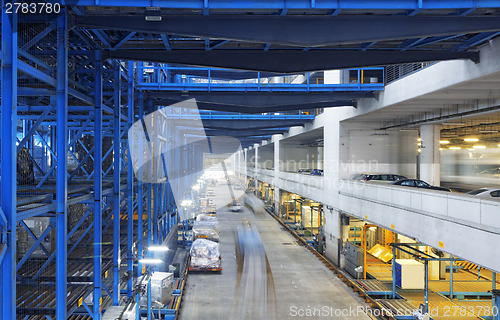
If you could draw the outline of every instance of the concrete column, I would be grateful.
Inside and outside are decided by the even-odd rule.
[[[319,169],[323,169],[323,151],[324,147],[318,147],[317,150],[317,164],[316,168]]]
[[[422,125],[420,128],[421,143],[420,162],[420,178],[430,184],[440,186],[440,143],[439,145],[440,137],[440,125]]]
[[[255,190],[255,194],[257,194],[258,186],[257,174],[258,166],[258,146],[256,143],[254,146],[254,173],[253,178],[254,176]]]
[[[274,176],[276,180],[279,176],[280,166],[280,142],[279,137],[283,136],[281,135],[276,135],[273,140],[274,142],[274,166],[273,164],[274,172]],[[276,185],[276,183],[273,184]]]
[[[260,167],[259,162],[259,146],[257,145],[254,146],[255,152],[255,158],[254,163],[256,172]]]

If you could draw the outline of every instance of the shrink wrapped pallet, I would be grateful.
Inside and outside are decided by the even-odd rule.
[[[221,266],[220,262],[220,258],[219,243],[204,239],[198,239],[194,241],[190,250],[191,261],[190,264],[190,270],[220,270]]]

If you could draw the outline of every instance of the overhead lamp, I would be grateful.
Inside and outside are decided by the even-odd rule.
[[[141,259],[140,258],[139,263],[146,264],[160,264],[164,262],[160,259],[148,258],[144,258],[146,259]]]
[[[497,146],[500,147],[500,144]]]
[[[444,122],[446,123],[442,123],[442,125],[465,125],[465,123],[463,122]]]
[[[164,252],[169,250],[169,248],[165,246],[152,246],[148,247],[148,250],[154,252]]]
[[[447,140],[442,140],[438,143],[443,144],[448,144],[451,142]]]
[[[486,149],[486,146],[484,145],[474,145],[473,148],[476,149]]]
[[[152,8],[146,8],[145,13],[145,20],[148,21],[162,21],[161,10],[162,9],[154,7]]]
[[[449,147],[450,150],[461,150],[461,147]]]
[[[421,151],[420,147],[418,150],[419,154]]]
[[[420,142],[420,141],[423,139],[419,138],[416,140]]]
[[[464,141],[469,142],[477,142],[480,140],[477,138],[465,138]]]
[[[482,131],[478,131],[481,133],[498,133],[498,130],[480,130]]]

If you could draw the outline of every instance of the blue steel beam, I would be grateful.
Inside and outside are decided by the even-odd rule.
[[[287,0],[286,3],[281,0],[258,0],[230,2],[222,0],[201,1],[191,0],[187,1],[183,0],[160,0],[153,3],[149,0],[135,0],[131,6],[130,2],[118,0],[81,0],[77,2],[79,6],[109,6],[128,7],[132,6],[140,7],[148,7],[152,6],[162,8],[176,9],[213,10],[243,10],[247,11],[258,10],[278,10],[286,8],[290,10],[298,9],[303,10],[313,9],[311,0]],[[388,1],[366,0],[324,0],[322,1],[315,1],[314,9],[319,10],[330,10],[341,9],[345,10],[354,9],[390,9],[407,10],[420,8],[424,10],[441,9],[479,8],[498,7],[498,2],[495,0],[467,0],[463,1],[449,0],[400,0]],[[74,6],[74,1],[64,0],[60,4]]]
[[[138,237],[137,244],[138,258],[141,259],[143,258],[143,223],[144,205],[144,191],[143,174],[144,176],[143,167],[145,166],[139,165],[137,175],[138,173],[138,191],[137,195],[138,199]],[[139,122],[140,120],[145,128],[143,119],[144,115],[144,92],[139,90],[138,99],[138,112]],[[138,162],[139,164],[143,163],[143,150],[150,146],[146,146],[142,143],[143,139],[138,139]],[[142,276],[142,264],[138,263],[137,277]],[[151,170],[151,168],[147,168],[146,170]]]
[[[114,108],[114,116],[113,143],[114,157],[113,164],[114,170],[113,174],[114,182],[113,187],[114,191],[113,232],[113,261],[114,265],[113,274],[113,305],[118,306],[120,298],[120,281],[119,277],[120,265],[120,216],[121,210],[120,205],[121,201],[120,196],[120,173],[121,169],[120,160],[121,153],[120,142],[121,134],[120,136],[121,125],[120,121],[121,105],[121,72],[120,61],[114,61],[115,74],[114,85],[115,85]]]
[[[68,41],[67,20],[66,9],[62,9],[62,12],[57,16],[57,83],[56,87],[57,123],[56,131],[57,131],[56,149],[58,156],[57,161],[56,184],[56,291],[56,318],[61,319],[66,319],[67,315],[67,208],[67,158],[66,156],[68,148]]]
[[[93,320],[101,320],[100,307],[102,284],[102,200],[102,107],[102,67],[101,52],[97,49],[95,59],[95,90],[94,139],[94,170],[95,174],[94,181],[94,256],[94,273],[93,296]]]
[[[49,112],[51,111],[52,107],[50,104],[49,106],[45,107],[45,109],[35,123],[29,130],[25,135],[21,142],[19,144],[17,148],[18,150],[32,137],[35,132],[45,119]]]
[[[50,24],[49,26],[32,38],[22,46],[21,50],[28,50],[34,45],[40,41],[46,36],[53,30],[53,26]]]
[[[137,33],[135,32],[128,32],[113,45],[113,48],[116,49],[120,47],[125,43],[132,37]]]
[[[284,73],[296,73],[310,71],[364,67],[419,62],[460,59],[470,59],[475,62],[479,62],[479,54],[475,52],[410,51],[370,50],[364,52],[356,50],[311,50],[307,51],[297,50],[220,50],[207,51],[203,50],[173,50],[169,51],[161,50],[125,49],[107,52],[107,58],[166,63],[176,63],[201,66]]]
[[[2,0],[1,47],[2,51],[1,68],[1,134],[2,134],[0,159],[1,164],[0,199],[0,206],[4,212],[7,223],[6,233],[2,233],[2,242],[6,247],[0,268],[0,313],[3,320],[16,320],[16,227],[17,223],[16,210],[16,177],[17,173],[16,156],[17,109],[17,49],[18,41],[17,14],[13,13],[8,14],[6,8],[7,1]]]
[[[311,96],[311,102],[306,102],[302,104],[296,104],[292,102],[291,104],[272,105],[264,104],[255,106],[251,105],[240,105],[234,104],[232,105],[216,103],[209,103],[197,101],[197,106],[200,110],[223,111],[227,112],[252,113],[266,113],[280,111],[295,111],[307,109],[325,108],[341,106],[356,106],[356,102],[355,99],[366,98],[373,98],[376,96],[371,92],[361,92],[357,94],[351,94],[349,99],[336,99],[323,102],[315,102]],[[165,99],[160,99],[154,102],[157,105],[164,106],[168,106],[178,102],[177,100]],[[242,100],[245,93],[241,92],[240,99],[235,99],[235,104]],[[293,97],[295,95],[291,94],[289,95]],[[300,98],[298,95],[298,101]]]
[[[164,16],[162,21],[156,23],[145,20],[145,16],[116,15],[110,16],[91,15],[93,16],[75,16],[75,25],[92,29],[105,29],[179,35],[239,41],[255,43],[266,43],[302,47],[315,47],[379,41],[397,40],[457,34],[462,33],[474,33],[496,31],[500,29],[500,22],[498,17],[428,16],[384,16],[378,15],[314,16],[300,15],[288,16],[262,15],[215,15],[207,16],[185,15],[174,15]],[[317,30],[346,30],[346,32],[317,32]]]
[[[128,154],[127,156],[128,160],[127,171],[127,191],[128,202],[127,209],[128,207],[127,218],[127,270],[130,278],[127,283],[127,298],[129,299],[132,297],[133,281],[132,277],[133,273],[133,215],[134,211],[133,196],[134,189],[133,187],[134,183],[133,178],[134,178],[132,158],[130,152],[130,144],[127,149]],[[133,126],[134,120],[134,63],[130,60],[128,63],[128,101],[127,105],[128,111],[128,122],[129,128]]]
[[[161,34],[161,38],[165,46],[165,47],[167,50],[171,50],[171,44],[169,38],[169,36],[165,34]]]
[[[459,51],[464,51],[472,47],[497,36],[500,35],[500,31],[496,31],[494,32],[484,32],[472,37],[469,39],[456,45],[454,49],[454,50]]]

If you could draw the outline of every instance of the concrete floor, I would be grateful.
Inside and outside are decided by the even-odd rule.
[[[358,310],[366,306],[352,290],[346,286],[314,256],[305,248],[294,243],[294,239],[288,232],[281,230],[280,225],[269,215],[256,216],[245,207],[243,212],[233,213],[226,208],[218,209],[219,226],[221,237],[220,245],[223,270],[221,274],[201,273],[189,273],[180,310],[180,320],[222,319],[228,320],[232,301],[235,294],[236,273],[235,244],[235,230],[245,219],[258,228],[262,239],[273,274],[276,291],[278,319],[354,319],[358,320],[371,318]],[[220,185],[215,188],[215,200],[219,207],[218,194],[227,192],[227,185]]]

